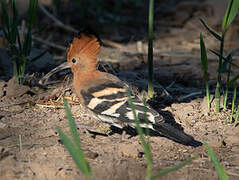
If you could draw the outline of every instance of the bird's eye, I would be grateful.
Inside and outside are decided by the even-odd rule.
[[[72,61],[72,63],[76,63],[76,59],[73,58]]]

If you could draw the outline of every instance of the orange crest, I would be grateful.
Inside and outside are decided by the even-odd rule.
[[[75,37],[67,50],[67,58],[69,62],[73,57],[78,57],[87,58],[88,60],[92,60],[96,62],[97,59],[96,56],[100,49],[100,45],[96,37],[92,35],[90,36],[86,36],[85,34],[81,33],[80,35],[80,39],[76,37]]]

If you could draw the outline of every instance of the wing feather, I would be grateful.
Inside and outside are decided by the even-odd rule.
[[[82,90],[81,94],[84,100],[84,105],[99,116],[106,116],[101,120],[105,122],[105,118],[118,118],[114,121],[117,121],[126,125],[134,125],[135,121],[134,119],[132,110],[128,102],[128,96],[125,87],[122,85],[111,82],[107,84],[103,84],[90,88],[86,91]],[[150,123],[161,122],[163,121],[163,117],[158,113],[150,107],[148,105],[145,107],[142,101],[136,96],[131,94],[132,100],[135,106],[136,113],[143,127],[145,127],[147,123],[145,119],[145,113]]]

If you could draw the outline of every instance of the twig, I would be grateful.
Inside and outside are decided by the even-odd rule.
[[[34,36],[32,38],[37,41],[51,47],[59,49],[65,51],[67,50],[67,48],[63,46],[59,45],[56,44],[42,39],[38,37]]]
[[[213,172],[213,170],[212,169],[200,168],[195,168],[197,167],[193,168],[193,169],[203,171],[209,172]]]
[[[38,106],[42,108],[62,108],[63,110],[64,106],[61,106],[57,105],[59,106],[55,105],[47,105],[39,104],[35,104]]]
[[[66,25],[62,22],[56,18],[56,17],[49,13],[49,11],[40,3],[39,2],[39,7],[43,12],[44,14],[48,16],[51,20],[53,20],[56,25],[67,31],[72,31],[70,32],[78,33],[78,31],[74,28],[68,25]]]
[[[159,88],[163,90],[163,91],[166,95],[168,97],[171,99],[173,99],[173,98],[169,92],[168,92],[167,88],[163,88],[165,87],[160,84],[158,82],[155,86],[156,88],[160,87]]]
[[[21,153],[22,151],[22,138],[20,134],[19,136],[19,149]]]
[[[54,16],[40,3],[39,2],[39,7],[45,15],[49,17],[53,22],[54,20],[55,25],[67,31],[73,32],[74,33],[78,33],[79,31],[72,27],[68,25],[66,25],[61,21]],[[109,46],[115,48],[120,48],[124,47],[120,44],[109,40],[102,39],[102,43],[107,46]]]
[[[103,39],[102,40],[103,45],[108,46],[115,48],[118,48],[119,49],[124,47],[120,44],[109,40]]]
[[[198,92],[194,92],[182,97],[178,98],[178,100],[179,102],[194,96],[200,95],[203,93],[200,91]]]
[[[31,101],[25,101],[23,102],[16,103],[10,104],[2,104],[1,103],[0,108],[6,107],[10,107],[23,104],[29,103]]]
[[[81,128],[86,129],[97,130],[97,128],[91,125],[80,123],[78,122],[80,121],[76,121],[76,125],[80,130]]]
[[[25,110],[14,111],[16,112],[4,111],[0,110],[0,117],[9,116],[10,116],[21,113]]]
[[[175,82],[174,80],[171,84],[166,87],[166,89],[168,89],[172,87],[175,83]]]
[[[233,172],[227,171],[227,174],[230,175],[239,177],[239,174]]]
[[[142,41],[137,41],[137,45],[136,43],[137,47],[138,54],[139,52],[140,54],[143,53],[143,45]]]

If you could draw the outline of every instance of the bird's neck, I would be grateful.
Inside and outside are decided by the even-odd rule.
[[[99,71],[97,70],[99,69],[93,68],[92,69],[88,68],[90,69],[86,70],[74,72],[74,85],[75,89],[76,87],[84,89],[84,85],[85,86],[89,83],[93,81],[101,76],[101,72]]]

